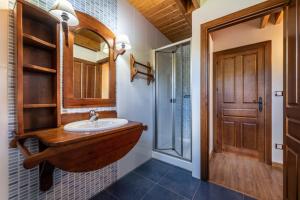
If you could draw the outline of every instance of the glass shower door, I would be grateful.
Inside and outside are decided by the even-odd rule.
[[[173,143],[174,151],[180,156],[184,155],[183,154],[183,145],[182,141],[183,137],[182,132],[182,120],[183,122],[182,110],[182,64],[181,47],[180,47],[176,49],[176,50],[173,54],[173,81],[174,79],[173,86],[173,95],[174,99],[173,102],[174,118],[174,122],[173,129],[174,135],[173,139],[174,141],[174,145]]]
[[[155,83],[156,87],[156,100],[155,105],[156,113],[155,111],[156,119],[156,128],[154,149],[158,150],[160,152],[181,158],[187,160],[191,160],[191,112],[190,89],[190,43],[187,43],[179,45],[173,46],[160,51],[156,51],[156,79]]]
[[[173,81],[172,70],[172,54],[163,52],[161,53],[157,53],[156,57],[157,69],[160,76],[157,76],[156,93],[156,126],[157,134],[155,139],[156,144],[156,148],[160,150],[173,150],[173,109],[171,101],[172,101],[172,95],[173,91],[172,86]]]

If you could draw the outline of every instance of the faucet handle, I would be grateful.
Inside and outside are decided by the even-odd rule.
[[[97,116],[97,112],[94,110],[90,110],[89,115],[90,117]]]

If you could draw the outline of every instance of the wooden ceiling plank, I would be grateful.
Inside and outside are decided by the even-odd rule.
[[[161,13],[166,13],[171,12],[177,7],[173,4],[171,4],[171,5],[163,7],[164,8],[158,9],[157,9],[154,11],[148,12],[150,13],[146,15],[150,18],[152,18]]]
[[[175,32],[171,32],[165,35],[170,36],[174,36],[183,34],[187,34],[190,33],[190,30],[184,29],[186,30],[179,30]]]
[[[171,30],[164,31],[163,33],[168,35],[169,34],[175,34],[179,32],[187,31],[191,31],[191,28],[187,26],[185,27],[183,27]]]
[[[179,15],[178,14],[177,12],[179,11],[174,10],[176,11],[174,11],[170,13],[163,13],[162,15],[154,17],[156,18],[154,19],[148,20],[150,21],[154,24],[159,24],[159,22],[165,21],[169,21],[175,17],[179,18],[183,18]]]
[[[166,35],[170,38],[175,38],[177,37],[180,38],[178,37],[186,39],[187,38],[191,36],[191,33],[189,32],[181,32],[180,34]]]
[[[162,32],[166,32],[171,31],[178,29],[182,29],[186,27],[188,25],[181,23],[183,24],[174,25],[170,27],[166,28],[167,27],[164,27],[160,29]]]
[[[182,25],[186,25],[186,23],[184,19],[180,19],[180,20],[161,26],[158,26],[160,30],[170,29],[170,28]]]
[[[171,0],[162,0],[152,1],[148,0],[142,1],[138,0],[138,2],[136,2],[135,6],[141,13],[145,13],[145,15],[149,13],[146,13],[150,10],[155,10],[164,6],[165,6],[169,5],[169,1]]]
[[[181,23],[186,23],[187,25],[187,23],[184,18],[183,18],[180,16],[174,16],[167,19],[163,20],[162,20],[154,24],[158,27],[165,26],[171,23],[175,23],[181,20],[185,20]]]
[[[173,42],[177,42],[182,40],[187,39],[191,37],[191,33],[190,35],[181,35],[169,37],[171,38],[169,39]]]
[[[143,13],[144,16],[151,16],[155,13],[165,12],[164,11],[165,9],[169,9],[169,8],[173,9],[177,7],[176,6],[175,3],[169,2],[163,2],[163,3],[156,5],[152,5],[147,7]]]

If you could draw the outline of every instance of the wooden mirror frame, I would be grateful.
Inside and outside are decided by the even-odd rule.
[[[79,11],[75,11],[79,21],[78,25],[74,27],[70,27],[68,34],[68,43],[64,42],[66,37],[64,37],[63,48],[64,55],[63,56],[63,107],[66,108],[91,107],[114,107],[116,104],[116,70],[114,58],[115,40],[115,36],[113,32],[103,24],[96,19],[86,14]],[[95,99],[79,99],[74,97],[73,86],[73,49],[75,33],[79,30],[84,28],[96,33],[100,35],[107,43],[109,47],[109,98],[107,99],[93,98]]]

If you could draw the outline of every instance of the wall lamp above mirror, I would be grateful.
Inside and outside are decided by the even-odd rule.
[[[57,0],[49,11],[52,15],[56,17],[62,22],[62,26],[65,37],[66,45],[68,45],[68,27],[71,26],[77,26],[79,23],[79,21],[73,7],[71,3],[66,0]]]
[[[116,49],[114,53],[114,59],[116,62],[116,58],[117,59],[119,55],[123,55],[126,51],[126,50],[130,50],[131,48],[131,46],[128,36],[124,34],[119,34],[121,35],[117,36],[116,41]]]

